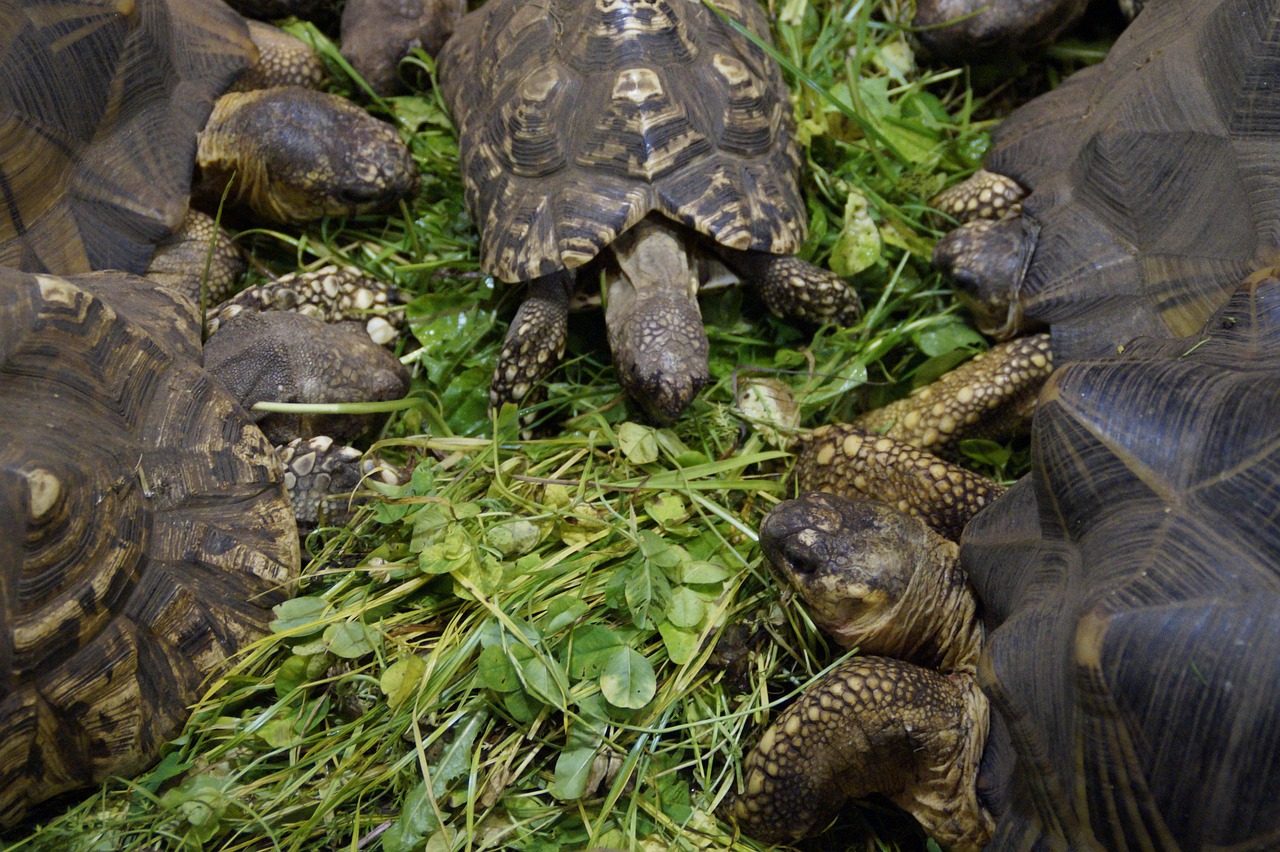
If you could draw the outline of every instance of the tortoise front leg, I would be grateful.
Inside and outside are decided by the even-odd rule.
[[[836,816],[846,799],[882,794],[913,815],[931,837],[950,850],[980,850],[989,841],[995,822],[977,799],[977,775],[988,728],[989,705],[970,671],[945,674],[894,659],[882,657],[855,657],[842,664],[790,706],[766,732],[744,763],[744,792],[732,803],[731,814],[746,835],[765,842],[787,842],[816,832]]]
[[[993,347],[946,373],[933,383],[913,391],[909,396],[858,416],[854,422],[858,426],[947,458],[956,458],[960,440],[974,438],[1002,441],[1028,429],[1040,390],[1053,369],[1050,334],[1042,333],[1018,338]]]
[[[842,326],[852,325],[861,317],[862,305],[856,292],[841,276],[794,256],[755,251],[739,251],[717,246],[717,250],[726,265],[745,281],[755,285],[769,309],[779,317],[790,317],[817,324],[831,323]]]
[[[574,278],[572,272],[561,270],[528,282],[525,299],[516,313],[505,337],[489,390],[489,405],[495,412],[508,402],[517,404],[534,402],[530,396],[562,358],[567,340],[570,297]]]

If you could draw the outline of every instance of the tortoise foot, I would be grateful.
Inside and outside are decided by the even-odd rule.
[[[843,278],[828,270],[793,256],[755,252],[722,250],[721,255],[727,265],[745,280],[755,284],[767,306],[775,315],[794,318],[816,324],[831,323],[842,326],[853,325],[862,315],[862,306],[856,291]]]
[[[504,403],[529,404],[535,401],[534,393],[540,389],[541,383],[562,358],[567,340],[569,304],[572,275],[566,271],[529,281],[526,297],[512,321],[504,340],[489,390],[489,406],[496,412]]]

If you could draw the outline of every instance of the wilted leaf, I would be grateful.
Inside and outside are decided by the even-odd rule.
[[[391,707],[398,707],[413,697],[426,670],[426,665],[422,658],[416,655],[410,655],[395,662],[384,672],[380,680],[380,687],[386,696]]]
[[[621,424],[617,430],[618,446],[627,460],[634,464],[645,464],[654,462],[659,458],[657,439],[652,428],[628,421]]]

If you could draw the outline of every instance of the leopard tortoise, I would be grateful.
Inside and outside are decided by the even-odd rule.
[[[300,565],[299,540],[275,450],[231,395],[200,366],[199,327],[184,296],[121,273],[93,273],[70,280],[0,268],[0,491],[0,761],[0,826],[19,820],[29,807],[55,794],[143,768],[178,729],[207,679],[244,645],[265,633],[271,606],[283,600]]]
[[[1033,423],[1031,473],[967,525],[959,548],[884,503],[814,492],[775,508],[761,527],[765,555],[812,606],[815,619],[867,656],[849,658],[787,710],[766,733],[745,767],[746,789],[733,808],[745,832],[778,841],[819,830],[846,798],[880,791],[910,811],[944,847],[1008,849],[1272,849],[1280,836],[1275,794],[1280,782],[1280,542],[1280,268],[1256,272],[1213,314],[1197,339],[1136,338],[1119,354],[1067,363],[1047,381]]]
[[[526,298],[511,324],[489,392],[493,406],[524,400],[558,362],[565,346],[568,308],[576,276],[583,290],[594,286],[590,273],[605,267],[605,320],[622,388],[660,422],[675,419],[709,378],[708,344],[696,296],[702,273],[695,258],[714,253],[740,278],[756,283],[773,312],[814,322],[851,322],[860,311],[856,295],[840,277],[794,257],[806,233],[807,213],[797,185],[798,157],[789,98],[777,65],[733,26],[768,40],[764,11],[752,0],[732,0],[715,4],[733,25],[703,4],[665,0],[557,0],[548,3],[496,0],[465,17],[439,56],[440,87],[457,125],[468,206],[481,231],[481,265],[485,271],[507,282],[528,282]]]

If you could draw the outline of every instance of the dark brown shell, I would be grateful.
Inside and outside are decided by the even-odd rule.
[[[142,273],[156,244],[180,225],[187,206],[197,135],[209,114],[214,97],[223,91],[254,55],[243,20],[220,2],[205,0],[136,0],[127,4],[107,4],[78,0],[0,0],[0,182],[3,186],[5,214],[0,215],[0,265],[66,274],[109,268]]]
[[[1280,258],[1280,2],[1249,0],[1171,0],[1151,5],[1120,38],[1103,64],[1077,74],[1056,90],[1018,110],[997,129],[987,168],[1012,177],[1032,192],[1022,206],[1029,226],[1039,237],[1018,298],[1026,316],[1052,326],[1055,351],[1061,360],[1109,352],[1135,335],[1193,335],[1250,271]]]
[[[796,180],[798,165],[789,97],[776,63],[702,4],[685,0],[494,0],[464,19],[440,56],[441,87],[457,124],[469,208],[480,227],[482,264],[487,271],[507,281],[525,280],[583,264],[651,211],[657,211],[732,248],[794,254],[805,234],[806,216]],[[767,21],[755,0],[727,0],[716,5],[761,38],[768,39]]]
[[[281,601],[300,564],[297,534],[275,451],[231,396],[199,366],[198,329],[183,298],[122,273],[99,273],[70,280],[0,269],[0,512],[0,825],[12,824],[32,805],[57,793],[143,768],[178,729],[206,682],[239,648],[265,633],[271,606]]]
[[[1280,835],[1280,667],[1280,291],[1280,279],[1257,276],[1213,316],[1199,340],[1137,340],[1119,356],[1069,364],[1053,375],[1034,418],[1033,473],[967,526],[961,556],[985,609],[990,634],[979,677],[1012,736],[986,765],[1005,768],[1016,751],[1012,798],[990,849],[1028,849],[1050,837],[1060,842],[1035,848],[1106,849],[1270,849]]]

